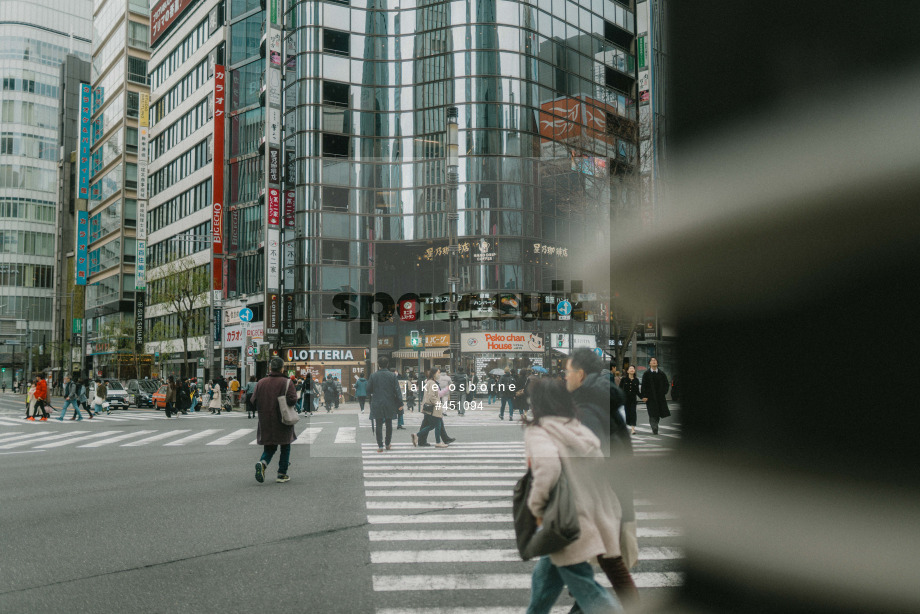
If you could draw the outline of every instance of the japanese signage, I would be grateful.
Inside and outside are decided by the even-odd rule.
[[[268,277],[266,286],[269,291],[277,291],[280,277],[280,255],[281,251],[280,238],[280,231],[276,229],[269,229],[267,232],[267,240],[265,250]]]
[[[645,36],[639,36],[637,44],[637,54],[638,64],[639,68],[647,68],[647,58],[646,43],[649,37]]]
[[[246,338],[244,339],[242,326],[238,324],[237,325],[225,327],[223,333],[223,343],[225,347],[242,347],[248,343],[255,342],[262,342],[264,335],[264,327],[263,322],[256,322],[254,323],[249,323],[246,328]]]
[[[281,115],[279,109],[271,108],[268,111],[268,142],[273,145],[280,145],[281,121]]]
[[[280,150],[275,147],[269,147],[269,170],[268,179],[270,183],[276,184],[280,183]]]
[[[135,345],[141,345],[144,343],[145,323],[145,292],[139,292],[135,294]]]
[[[144,290],[146,287],[146,241],[138,239],[136,243],[135,280],[135,290]]]
[[[574,334],[573,337],[574,348],[592,348],[596,347],[596,340],[594,335]],[[551,333],[551,347],[569,349],[569,334],[565,333]]]
[[[88,213],[80,210],[77,214],[76,262],[75,273],[75,283],[78,285],[86,285],[88,276],[88,244],[89,234]]]
[[[403,321],[415,321],[418,317],[418,302],[414,299],[406,299],[400,301],[398,308],[399,318]]]
[[[214,74],[213,113],[214,120],[213,137],[213,144],[214,150],[212,176],[212,262],[213,290],[223,290],[223,268],[221,262],[221,256],[223,252],[223,234],[224,156],[224,134],[225,88],[225,70],[223,65],[216,65]]]
[[[151,12],[150,27],[150,45],[155,46],[159,39],[178,17],[192,4],[193,0],[161,0],[154,7]]]
[[[266,305],[268,313],[265,332],[268,337],[275,337],[279,334],[280,320],[280,296],[275,292],[266,293],[267,305]]]
[[[423,343],[425,348],[434,348],[449,347],[450,343],[450,338],[449,334],[425,334],[423,337]],[[407,348],[411,348],[413,347],[410,342],[410,336],[405,336],[403,347]]]
[[[461,352],[544,352],[543,333],[496,333],[479,332],[475,333],[461,333]]]
[[[149,127],[149,109],[150,93],[139,93],[139,125],[143,127]]]
[[[284,228],[295,228],[295,192],[292,190],[288,190],[284,192]]]
[[[278,226],[280,222],[280,190],[277,188],[268,188],[268,223],[273,226]]]
[[[285,291],[290,292],[294,290],[294,275],[292,270],[295,265],[296,253],[296,249],[294,241],[288,241],[284,243],[284,267],[287,272],[284,276],[284,281],[283,285]]]
[[[139,127],[138,132],[138,159],[137,182],[137,198],[145,201],[148,197],[147,193],[148,185],[148,163],[147,156],[149,137],[149,128],[145,127]],[[138,230],[140,231],[141,219],[140,215],[138,218]]]
[[[282,320],[283,324],[283,334],[287,337],[291,338],[294,334],[294,314],[295,298],[293,294],[284,294],[283,299],[283,316]]]
[[[77,189],[77,197],[81,199],[89,198],[90,151],[91,87],[87,84],[80,84],[80,110]]]

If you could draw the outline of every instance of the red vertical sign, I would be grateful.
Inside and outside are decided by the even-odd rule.
[[[268,193],[268,223],[274,226],[278,226],[280,222],[280,191],[276,188],[269,188]]]
[[[224,185],[224,125],[225,103],[225,70],[223,65],[216,65],[214,76],[213,113],[214,121],[213,144],[212,199],[212,258],[213,290],[223,290],[223,267],[221,262],[223,253]]]

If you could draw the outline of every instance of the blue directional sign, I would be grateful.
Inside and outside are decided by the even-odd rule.
[[[557,312],[559,315],[566,316],[570,315],[572,312],[572,305],[570,301],[566,300],[561,300],[557,305]]]
[[[604,354],[604,351],[600,348],[593,348],[593,351],[598,357],[603,358]]]
[[[247,323],[252,321],[253,315],[252,310],[247,307],[245,307],[240,310],[239,315],[240,320]]]

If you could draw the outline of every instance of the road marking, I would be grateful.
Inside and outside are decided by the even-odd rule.
[[[494,453],[490,454],[478,453],[471,453],[453,448],[444,449],[440,448],[436,448],[432,445],[431,447],[424,447],[419,450],[414,452],[410,451],[394,453],[388,451],[384,457],[374,456],[371,458],[378,458],[382,460],[397,459],[408,459],[417,458],[421,455],[432,457],[436,454],[441,457],[448,459],[459,455],[466,459],[480,458],[485,459],[514,459],[521,460],[524,455],[522,450],[520,453]],[[365,458],[369,457],[365,454]]]
[[[510,497],[514,493],[510,490],[433,490],[427,488],[423,490],[408,490],[400,488],[389,490],[374,490],[366,491],[365,496],[370,497],[406,497],[410,498],[414,497],[433,498],[434,496],[441,497],[489,497],[493,496],[502,497]]]
[[[381,458],[373,457],[369,457],[364,460],[364,466],[370,468],[375,468],[378,466],[384,466],[396,464],[401,467],[407,467],[412,466],[416,468],[425,468],[430,465],[440,465],[453,459],[410,460],[389,460],[392,455],[386,454]],[[523,458],[515,460],[496,459],[494,460],[474,460],[462,459],[463,463],[469,465],[475,465],[486,467],[495,465],[499,466],[512,465],[517,466],[525,462]]]
[[[9,432],[1,434],[0,435],[0,440],[5,440],[9,438],[11,438],[18,435],[22,435],[21,433],[17,432],[13,431],[15,432]]]
[[[513,446],[524,447],[524,443],[519,441],[517,442],[470,442],[465,445],[469,446],[488,447],[490,448]],[[392,445],[395,447],[405,448],[409,449],[413,448],[411,442],[409,443],[398,443]],[[376,444],[362,443],[362,447],[367,448],[374,448]]]
[[[356,443],[357,427],[340,427],[337,432],[334,443],[338,444],[341,443]]]
[[[39,423],[40,420],[30,421],[23,419],[0,418],[0,423],[18,427],[24,424],[32,424]]]
[[[653,538],[668,537],[679,537],[683,535],[682,529],[671,527],[637,527],[637,537]]]
[[[30,445],[41,442],[51,441],[71,437],[78,434],[86,433],[89,431],[72,431],[72,432],[54,435],[42,436],[25,440],[0,445],[0,450],[5,449],[10,449],[23,446]]]
[[[440,574],[373,576],[372,580],[374,591],[421,591],[444,590],[501,590],[514,589],[527,590],[531,589],[532,575],[528,573],[521,574]],[[637,588],[652,588],[683,585],[683,573],[666,573],[648,572],[631,574]],[[610,584],[605,574],[595,574],[595,580],[608,588]]]
[[[521,558],[517,550],[511,549],[475,549],[471,550],[403,550],[371,552],[371,564],[378,564],[444,563],[478,562],[520,562]]]
[[[227,445],[235,440],[253,432],[256,429],[249,428],[244,429],[240,429],[226,435],[214,441],[207,444],[206,445],[222,446]]]
[[[219,432],[223,429],[205,429],[205,430],[197,432],[175,441],[163,445],[165,446],[181,446],[185,444],[208,436]]]
[[[370,541],[437,541],[441,540],[454,541],[479,541],[502,540],[515,540],[515,530],[471,530],[416,530],[402,531],[398,530],[388,531],[369,531]]]
[[[122,447],[142,446],[143,445],[164,439],[180,434],[188,432],[190,429],[180,429],[163,433],[137,441],[124,444],[122,444]]]
[[[676,514],[668,512],[636,512],[635,515],[637,520],[672,520],[679,518]]]
[[[413,515],[368,515],[368,523],[373,524],[422,524],[437,523],[446,525],[457,523],[507,523],[513,519],[509,514],[415,514]]]
[[[87,440],[111,435],[122,431],[102,431],[104,432],[93,433],[86,435],[75,437],[68,440],[55,442],[40,446],[45,449],[59,447]]]
[[[297,439],[293,443],[302,445],[313,444],[323,429],[325,427],[308,427],[297,435]]]
[[[55,431],[41,431],[31,433],[19,434],[6,439],[1,443],[8,443],[17,440],[40,437],[44,435],[51,434]]]
[[[138,436],[156,432],[153,430],[142,430],[116,436],[110,438],[79,446],[81,448],[95,448]]]
[[[378,510],[383,509],[436,509],[440,510],[455,509],[502,508],[512,508],[512,501],[509,499],[504,501],[491,501],[479,500],[444,502],[387,501],[367,501],[366,504],[367,509],[374,509]],[[430,496],[432,491],[427,491]],[[506,495],[509,493],[502,493]]]
[[[510,481],[484,480],[461,480],[446,479],[436,481],[432,480],[410,481],[385,481],[381,482],[364,480],[364,487],[396,487],[400,486],[409,487],[436,486],[505,486],[512,487],[516,485],[516,480]],[[437,495],[437,491],[430,491],[429,496]]]
[[[411,478],[428,479],[467,478],[520,478],[524,472],[497,472],[451,473],[449,469],[441,473],[433,472],[429,473],[415,472],[402,472],[395,474],[388,472],[374,472],[364,471],[363,478],[386,478],[391,477],[395,479],[407,479]]]
[[[520,607],[436,607],[414,608],[379,608],[375,610],[376,614],[521,614],[522,610]],[[567,614],[570,610],[570,606],[554,606],[549,612],[549,614]]]

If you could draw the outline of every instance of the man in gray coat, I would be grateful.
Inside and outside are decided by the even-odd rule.
[[[370,415],[376,426],[375,433],[378,445],[378,452],[383,453],[385,444],[387,450],[391,449],[392,430],[393,432],[392,421],[397,418],[399,409],[403,406],[401,391],[396,374],[388,369],[389,363],[389,357],[379,357],[378,362],[378,370],[370,377],[367,387],[367,393],[371,398]],[[384,423],[386,429],[384,443]]]
[[[289,481],[288,471],[291,445],[297,438],[293,425],[286,425],[282,422],[278,398],[284,396],[289,406],[293,406],[298,399],[294,384],[280,372],[285,364],[280,357],[273,357],[269,364],[270,374],[258,382],[252,395],[252,402],[258,413],[257,443],[263,446],[263,452],[260,460],[255,467],[255,477],[258,482],[264,482],[265,472],[279,446],[281,447],[278,470],[277,482],[282,483]]]

